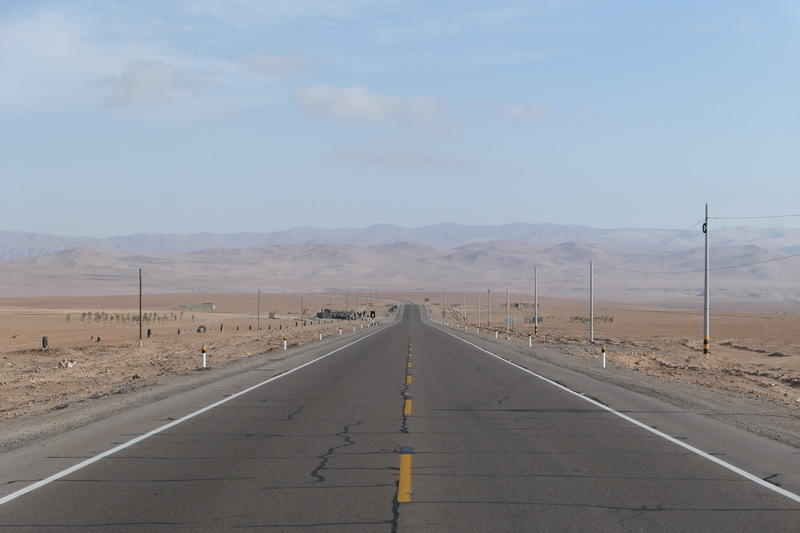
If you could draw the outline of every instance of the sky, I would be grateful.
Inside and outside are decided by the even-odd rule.
[[[689,227],[702,216],[704,202],[709,202],[712,216],[758,216],[800,212],[800,101],[800,3],[793,1],[698,0],[661,2],[554,0],[494,1],[448,0],[140,0],[0,1],[0,230],[100,236],[146,233],[270,231],[304,225],[326,227],[365,226],[377,223],[417,226],[447,222],[483,224],[518,222],[577,224],[599,227]],[[747,221],[755,225],[799,227],[800,218]]]

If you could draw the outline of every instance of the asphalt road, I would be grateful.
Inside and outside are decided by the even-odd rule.
[[[800,504],[516,368],[422,322],[418,307],[407,307],[402,321],[308,366],[240,396],[19,497],[0,505],[0,530],[147,531],[155,530],[220,531],[236,529],[352,531],[800,531]]]

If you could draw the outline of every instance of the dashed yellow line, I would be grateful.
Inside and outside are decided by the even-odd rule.
[[[413,362],[409,361],[407,363],[407,367],[410,368],[413,366]]]
[[[404,403],[404,407],[403,409],[404,415],[411,415],[413,410],[413,400],[411,399],[405,399]]]
[[[398,485],[397,500],[398,503],[410,503],[412,494],[411,490],[412,464],[412,454],[401,454],[400,459],[400,477]]]
[[[413,375],[406,375],[406,384],[412,384],[413,382]]]

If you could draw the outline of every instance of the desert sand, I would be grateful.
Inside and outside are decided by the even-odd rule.
[[[0,299],[0,418],[32,414],[59,407],[75,400],[112,393],[127,384],[156,376],[196,369],[200,364],[200,346],[207,345],[209,365],[218,366],[272,349],[280,349],[285,335],[289,345],[310,342],[322,336],[338,335],[362,327],[362,321],[320,320],[308,317],[331,303],[338,309],[345,307],[345,295],[319,294],[261,294],[262,317],[258,328],[256,294],[189,294],[145,295],[143,309],[145,315],[143,346],[138,347],[138,296],[35,298]],[[354,295],[346,300],[350,309],[376,310],[379,317],[387,316],[391,301],[369,301],[367,295],[359,295],[358,308]],[[213,310],[180,309],[180,305],[196,305],[212,301],[217,307]],[[49,348],[42,349],[42,338],[48,336]],[[305,318],[301,320],[300,309],[302,296]],[[206,333],[196,332],[200,325],[206,326]],[[267,319],[269,312],[277,313],[277,318]],[[150,328],[151,338],[145,335]]]
[[[228,293],[157,294],[144,296],[145,328],[153,334],[138,347],[137,296],[113,296],[0,299],[0,417],[14,417],[53,409],[78,399],[109,394],[141,379],[195,369],[200,365],[200,346],[208,345],[209,364],[218,366],[281,346],[284,335],[290,344],[314,341],[322,331],[325,337],[360,326],[357,322],[300,320],[300,298],[307,316],[324,307],[376,310],[381,318],[396,301],[407,300],[427,304],[433,317],[441,317],[441,292],[416,292],[381,293],[377,303],[362,292],[359,296],[327,293],[291,294],[261,294],[261,331],[258,330],[256,294]],[[699,384],[720,390],[736,392],[800,408],[800,315],[770,311],[770,305],[727,304],[713,309],[711,327],[712,354],[702,355],[702,310],[641,304],[622,304],[599,300],[595,302],[595,344],[588,343],[587,301],[542,297],[540,301],[540,326],[532,341],[558,350],[565,357],[598,359],[602,344],[607,348],[608,362],[668,380]],[[525,344],[533,330],[531,307],[511,307],[511,315],[518,320],[506,335],[503,319],[506,311],[505,292],[493,293],[491,327],[488,322],[486,293],[481,293],[481,328],[485,335],[495,330],[514,341]],[[463,316],[463,293],[455,293],[445,307],[448,322],[475,329],[478,324],[478,293],[467,293],[466,321]],[[213,301],[215,310],[181,309],[180,305],[195,305]],[[511,294],[511,302],[529,306],[530,294]],[[50,348],[43,351],[40,340],[47,334]],[[196,331],[201,324],[208,328],[204,334]],[[269,312],[277,313],[277,318],[267,319]]]
[[[703,316],[701,309],[622,304],[595,300],[595,343],[589,344],[588,301],[547,298],[539,298],[539,314],[541,322],[535,335],[531,307],[512,307],[516,302],[530,306],[529,294],[511,294],[511,316],[517,319],[506,334],[506,294],[497,292],[492,295],[492,324],[488,324],[487,293],[481,294],[481,328],[488,334],[498,330],[501,336],[527,345],[529,335],[533,335],[533,342],[554,347],[567,356],[599,358],[602,345],[606,347],[609,364],[627,366],[635,370],[666,379],[699,384],[718,389],[751,395],[800,408],[800,315],[781,312],[767,312],[768,305],[753,306],[747,311],[734,311],[747,306],[730,304],[711,314],[711,354],[703,355],[702,348]],[[467,294],[466,321],[463,315],[463,294],[455,293],[444,306],[447,322],[474,330],[478,323],[477,293]],[[431,316],[441,319],[441,292],[414,298],[422,302],[427,297]]]

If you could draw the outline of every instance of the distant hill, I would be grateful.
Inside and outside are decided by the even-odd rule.
[[[312,245],[329,244],[367,246],[407,242],[437,248],[450,248],[472,243],[499,241],[512,241],[543,246],[553,246],[568,242],[599,245],[636,250],[644,250],[671,239],[661,250],[682,250],[702,246],[699,227],[674,239],[679,230],[671,229],[638,229],[634,228],[600,229],[583,226],[515,223],[500,225],[477,225],[443,224],[411,228],[382,224],[361,228],[345,228],[327,229],[311,227],[301,227],[267,233],[244,233],[224,234],[202,233],[181,235],[171,234],[139,234],[106,238],[84,237],[71,237],[46,234],[0,231],[0,260],[10,260],[53,253],[80,247],[87,247],[130,254],[182,254],[211,249],[237,249],[283,245]],[[790,253],[800,251],[800,229],[773,229],[741,227],[714,230],[712,241],[715,246],[754,245],[763,248]]]
[[[138,267],[143,269],[147,293],[206,291],[292,291],[337,289],[360,290],[438,290],[444,287],[456,290],[486,290],[490,284],[497,291],[529,292],[532,266],[539,267],[541,295],[585,298],[588,286],[588,260],[594,261],[597,299],[638,302],[645,301],[699,305],[702,288],[703,249],[697,246],[678,250],[657,250],[642,256],[641,249],[571,241],[551,245],[507,240],[497,240],[447,247],[398,242],[364,246],[349,244],[285,244],[246,248],[214,248],[186,253],[133,253],[84,247],[0,262],[0,294],[4,296],[40,296],[106,294],[131,294],[136,291]],[[712,251],[712,268],[718,269],[743,263],[759,263],[742,268],[714,270],[713,277],[714,301],[768,301],[800,306],[800,259],[761,263],[782,254],[751,244],[715,247]]]

